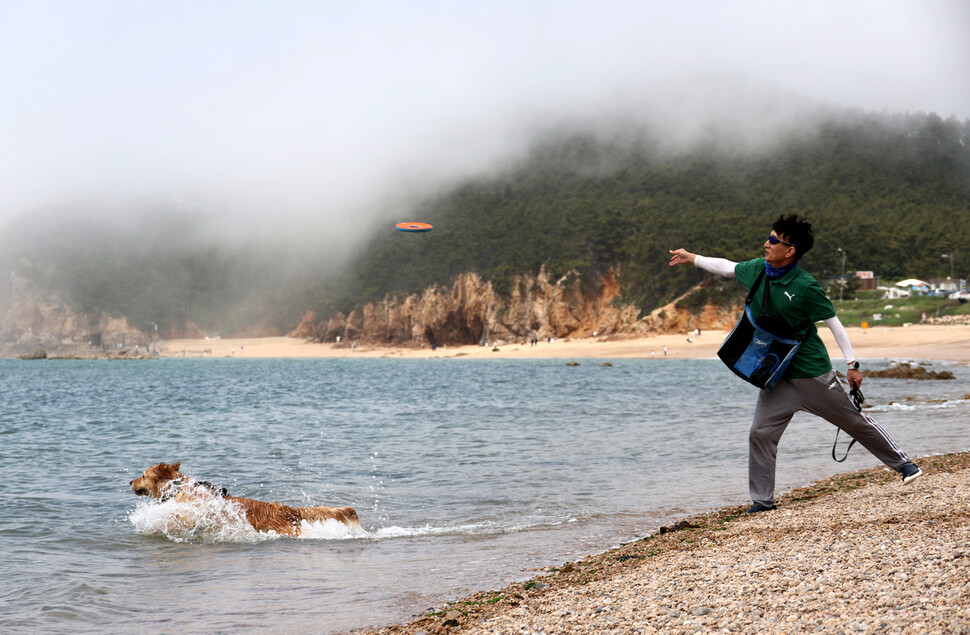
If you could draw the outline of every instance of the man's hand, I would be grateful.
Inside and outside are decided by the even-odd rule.
[[[863,380],[863,376],[860,370],[856,369],[848,369],[846,375],[847,379],[849,383],[850,387],[854,389],[860,387]]]
[[[681,248],[676,250],[670,250],[669,252],[672,256],[669,263],[670,268],[681,264],[693,264],[695,259],[696,255]]]

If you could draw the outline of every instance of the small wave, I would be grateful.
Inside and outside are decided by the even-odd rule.
[[[330,519],[325,521],[301,521],[300,539],[323,540],[346,540],[366,538],[372,537],[372,534],[358,525],[351,526],[336,520]]]
[[[502,532],[489,531],[479,525],[470,525],[451,527],[435,527],[427,525],[423,527],[408,527],[392,526],[379,528],[370,535],[375,539],[387,539],[409,537],[443,536],[452,535],[485,535]]]
[[[922,401],[918,400],[906,401],[898,401],[892,402],[882,405],[876,405],[871,408],[867,408],[867,412],[882,412],[901,411],[906,412],[928,410],[944,410],[951,409],[967,405],[968,400],[964,399],[942,399],[940,400],[930,400]]]
[[[580,518],[571,517],[557,521],[546,520],[509,525],[493,521],[489,521],[451,526],[438,526],[426,525],[422,527],[408,527],[392,526],[379,528],[370,533],[369,538],[380,540],[384,539],[443,536],[489,536],[515,533],[534,530],[553,529],[566,524],[582,522]]]

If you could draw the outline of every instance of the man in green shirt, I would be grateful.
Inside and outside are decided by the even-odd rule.
[[[847,362],[847,378],[852,389],[860,386],[863,379],[846,332],[838,318],[832,304],[815,278],[798,266],[798,262],[814,245],[814,235],[810,223],[795,214],[778,218],[764,246],[765,257],[739,263],[719,258],[708,258],[679,249],[671,251],[670,265],[691,264],[710,272],[735,279],[750,290],[763,271],[770,280],[771,310],[794,330],[798,338],[804,340],[782,379],[772,390],[760,392],[749,436],[749,488],[753,504],[747,513],[755,513],[774,509],[775,462],[780,439],[795,412],[803,410],[824,418],[847,433],[888,466],[900,472],[905,485],[922,475],[921,471],[876,421],[856,408],[848,392],[838,379],[824,344],[818,335],[815,323],[822,320],[830,328]],[[751,303],[752,315],[760,316],[764,290],[756,291]]]

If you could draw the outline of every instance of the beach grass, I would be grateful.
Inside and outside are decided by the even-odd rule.
[[[840,319],[846,326],[859,326],[865,322],[869,327],[880,326],[892,327],[907,324],[917,324],[922,322],[925,314],[926,319],[963,316],[970,322],[970,302],[934,296],[918,295],[894,299],[884,299],[881,292],[863,291],[855,294],[852,299],[834,300],[833,304]]]

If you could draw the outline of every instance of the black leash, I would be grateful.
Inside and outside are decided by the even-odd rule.
[[[861,412],[865,398],[859,387],[855,387],[850,390],[850,395],[857,410]],[[854,438],[852,440],[846,449],[845,454],[842,459],[836,458],[836,450],[839,434],[841,430],[837,428],[836,438],[832,450],[832,458],[837,462],[844,462],[847,458],[849,451],[856,441]]]

